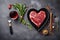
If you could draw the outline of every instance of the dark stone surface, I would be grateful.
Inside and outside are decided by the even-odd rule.
[[[12,4],[17,2],[19,2],[19,3],[26,3],[27,5],[33,4],[34,5],[33,7],[37,9],[39,9],[46,6],[48,4],[51,6],[51,8],[53,8],[53,13],[55,15],[58,14],[58,16],[60,17],[60,0],[0,0],[0,40],[60,40],[60,27],[59,26],[60,26],[60,23],[59,24],[58,26],[59,27],[59,32],[55,32],[54,35],[50,35],[50,36],[43,36],[43,35],[41,35],[33,28],[33,30],[32,31],[31,30],[27,28],[28,27],[22,24],[19,24],[19,23],[13,21],[12,25],[13,25],[13,32],[15,33],[12,35],[10,34],[10,32],[9,32],[9,26],[8,26],[8,22],[7,21],[8,21],[8,15],[11,10],[9,11],[8,9],[7,6],[9,3],[12,3]],[[27,17],[25,16],[25,18],[27,20]],[[35,6],[34,3],[36,3]],[[36,4],[38,4],[36,5]],[[31,8],[31,7],[30,7]],[[12,9],[13,10],[13,9]],[[27,14],[27,13],[26,14]],[[60,19],[59,19],[60,20]],[[59,21],[60,22],[60,21]]]

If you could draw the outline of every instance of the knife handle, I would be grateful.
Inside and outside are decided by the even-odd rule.
[[[10,34],[13,35],[13,31],[12,26],[8,27],[10,28]]]

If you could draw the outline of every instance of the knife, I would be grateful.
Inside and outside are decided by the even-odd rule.
[[[13,35],[12,23],[12,21],[10,20],[8,20],[9,30],[10,28],[10,34]]]

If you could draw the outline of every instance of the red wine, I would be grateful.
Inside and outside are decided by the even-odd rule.
[[[11,19],[12,18],[17,19],[18,17],[18,13],[15,11],[11,11],[9,15]]]

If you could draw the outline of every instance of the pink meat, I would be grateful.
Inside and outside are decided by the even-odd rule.
[[[46,17],[46,15],[44,11],[40,11],[39,13],[34,12],[36,11],[31,11],[30,15],[29,15],[32,22],[38,27],[42,24]]]

